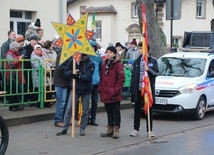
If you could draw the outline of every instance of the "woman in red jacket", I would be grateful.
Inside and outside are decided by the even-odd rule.
[[[12,95],[8,96],[7,99],[10,105],[11,104],[16,103],[20,103],[21,100],[20,95],[16,95],[21,92],[21,86],[22,84],[22,88],[25,83],[25,79],[23,75],[22,64],[21,60],[23,57],[23,55],[19,56],[18,53],[20,46],[16,41],[14,41],[10,43],[9,48],[5,56],[6,62],[6,88],[8,93],[12,93]],[[12,111],[22,110],[25,108],[21,105],[16,105],[18,106],[9,106],[9,110]]]
[[[120,103],[122,99],[122,89],[125,79],[124,71],[123,66],[120,61],[120,59],[116,49],[114,46],[111,46],[107,48],[107,58],[103,64],[102,66],[101,73],[99,89],[100,97],[102,102],[105,103],[105,109],[107,113],[108,122],[107,129],[106,133],[101,133],[101,137],[111,137],[111,136],[116,139],[120,138],[119,137],[119,130],[121,121],[120,108]]]

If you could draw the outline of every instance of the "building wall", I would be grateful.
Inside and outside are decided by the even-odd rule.
[[[212,4],[212,0],[206,0],[206,18],[204,19],[197,19],[196,16],[196,0],[181,0],[181,19],[179,20],[173,20],[173,36],[182,36],[182,40],[183,39],[184,31],[211,31],[211,27],[210,22],[214,17],[214,10]],[[165,33],[167,40],[167,44],[170,44],[170,22],[169,20],[165,20],[166,18],[166,4],[165,2],[163,10],[164,12],[163,22],[163,26],[162,28],[164,33]]]
[[[65,23],[66,21],[66,15],[67,1],[65,0],[36,0],[38,1],[32,0],[23,0],[19,1],[15,0],[9,0],[3,1],[4,0],[0,1],[0,8],[1,12],[0,14],[1,24],[0,29],[1,27],[0,36],[0,47],[3,42],[7,40],[7,32],[9,31],[10,27],[10,10],[11,10],[34,11],[33,18],[33,22],[38,18],[40,18],[41,22],[41,26],[44,30],[44,35],[43,40],[52,39],[57,32],[55,30],[51,22],[56,22]]]
[[[105,15],[101,14],[100,15],[96,14],[96,20],[102,20],[103,39],[100,41],[101,45],[106,46],[110,42],[114,43],[120,41],[122,44],[129,39],[128,33],[126,29],[129,25],[134,24],[139,24],[138,19],[131,19],[131,2],[136,2],[136,0],[95,0],[91,1],[87,0],[77,0],[69,5],[68,8],[69,12],[76,18],[74,19],[79,19],[80,15],[80,6],[86,6],[87,8],[93,6],[93,7],[106,6],[113,5],[115,9],[119,12],[115,15],[111,15],[111,16],[116,18],[110,18],[114,21],[109,21],[110,15]],[[212,4],[212,0],[206,0],[206,17],[203,19],[196,19],[196,0],[181,0],[181,20],[173,20],[173,36],[180,38],[180,46],[183,38],[184,31],[210,31],[210,22],[213,18],[214,10]],[[166,3],[164,3],[161,12],[161,24],[160,26],[165,34],[167,40],[167,44],[170,44],[170,21],[166,19]],[[89,15],[88,24],[90,30],[91,23],[91,15]]]
[[[80,18],[80,6],[86,6],[86,8],[93,6],[94,7],[108,6],[113,5],[117,12],[117,14],[111,14],[105,13],[99,14],[101,13],[96,13],[95,17],[96,21],[101,20],[102,22],[102,40],[97,40],[98,44],[99,43],[105,48],[107,47],[109,43],[113,43],[115,46],[115,43],[119,41],[124,45],[127,40],[128,42],[129,36],[129,35],[126,29],[129,25],[138,23],[138,18],[136,19],[131,19],[131,2],[136,2],[136,0],[77,0],[69,5],[68,7],[68,11],[76,20]],[[91,25],[92,15],[89,14],[88,21],[88,27],[89,31],[91,29]]]

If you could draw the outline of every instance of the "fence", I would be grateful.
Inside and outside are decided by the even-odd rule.
[[[53,82],[54,76],[53,76],[55,68],[46,68],[40,67],[40,61],[38,60],[27,59],[19,60],[21,64],[21,68],[17,69],[6,69],[6,62],[9,60],[4,59],[0,59],[2,63],[2,67],[0,69],[1,77],[2,77],[0,82],[1,84],[1,90],[3,91],[7,91],[7,93],[3,95],[0,95],[3,104],[0,104],[0,107],[7,106],[23,105],[32,104],[38,104],[40,108],[44,108],[44,102],[54,102],[57,100],[54,98],[55,90],[53,84]],[[124,99],[128,99],[126,98],[130,96],[130,86],[132,69],[132,65],[129,64],[130,59],[124,59],[123,58],[122,63],[124,67],[125,77],[125,81],[122,92]],[[36,61],[39,64],[37,68],[28,69],[23,67],[27,63],[31,64],[32,61]],[[45,67],[48,62],[54,61],[55,60],[47,59],[44,63]],[[13,102],[8,103],[8,101],[12,98]],[[37,77],[35,74],[33,73],[37,73]],[[47,97],[51,95],[53,97]],[[20,80],[20,76],[21,74],[21,78]]]
[[[40,65],[40,61],[36,60],[30,60],[32,59],[26,60],[17,60],[21,63],[20,68],[17,69],[13,68],[7,69],[6,67],[6,63],[10,61],[11,62],[15,61],[14,60],[10,60],[2,59],[1,58],[2,66],[0,70],[1,76],[1,90],[3,91],[7,91],[7,93],[3,95],[0,95],[2,99],[3,104],[0,104],[0,107],[5,106],[25,105],[30,104],[37,104],[38,102],[39,107],[42,108],[44,107],[44,96],[43,98],[44,92],[44,88],[43,90],[44,83],[43,79],[44,75],[44,70]],[[24,64],[31,64],[31,61],[37,61],[39,65],[38,66],[37,68],[29,69],[23,68]],[[33,72],[37,72],[38,78],[34,77],[32,73]],[[37,88],[34,81],[38,81],[38,86]],[[10,101],[10,103],[7,102]]]

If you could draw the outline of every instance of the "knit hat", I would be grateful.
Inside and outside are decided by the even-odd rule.
[[[16,40],[18,42],[24,41],[26,39],[24,37],[20,35],[20,36],[17,37]]]
[[[36,21],[34,25],[34,26],[41,27],[41,23],[39,18],[37,19],[36,20]]]
[[[117,52],[116,48],[114,46],[110,46],[106,49],[109,50],[116,54]]]
[[[10,50],[15,48],[19,48],[20,46],[18,42],[14,41],[10,43],[9,48]]]
[[[136,39],[133,39],[131,42],[131,44],[133,44],[137,46],[137,42]]]
[[[37,40],[38,42],[38,39],[36,35],[32,34],[29,36],[29,41],[33,40]]]
[[[116,47],[120,46],[123,47],[120,42],[118,42],[115,44],[115,48]]]
[[[37,43],[34,47],[34,51],[35,50],[38,48],[43,48],[38,44]]]

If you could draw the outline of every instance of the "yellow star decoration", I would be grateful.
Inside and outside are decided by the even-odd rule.
[[[96,55],[95,52],[88,41],[85,34],[86,34],[87,22],[88,14],[86,14],[83,16],[73,25],[72,26],[58,23],[52,22],[53,25],[58,33],[62,39],[63,40],[62,53],[60,60],[60,64],[61,64],[71,57],[75,52],[77,52],[89,55]]]

